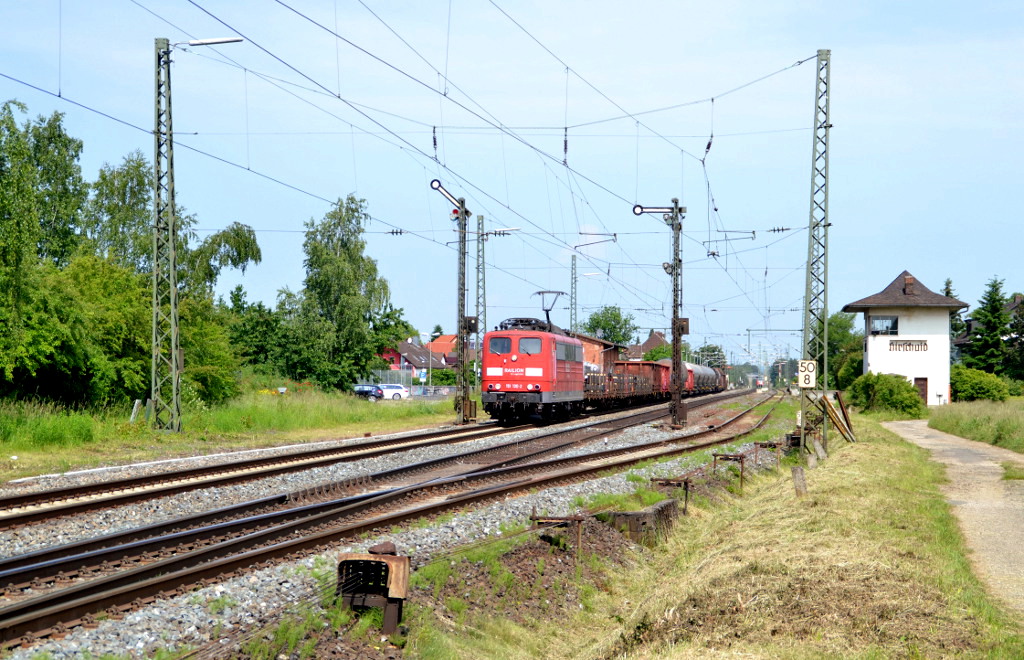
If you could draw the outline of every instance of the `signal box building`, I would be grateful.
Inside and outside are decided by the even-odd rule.
[[[949,400],[950,368],[950,312],[967,307],[966,303],[931,291],[905,270],[888,286],[880,292],[844,306],[842,312],[864,312],[864,373],[892,374],[903,376],[916,387],[926,404],[931,406],[947,404]]]

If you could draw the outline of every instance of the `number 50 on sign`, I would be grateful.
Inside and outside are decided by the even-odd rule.
[[[800,388],[814,388],[816,385],[816,373],[817,363],[813,360],[800,360],[798,364],[798,384]]]

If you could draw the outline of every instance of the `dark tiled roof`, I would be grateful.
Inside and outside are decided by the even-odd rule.
[[[651,330],[647,339],[640,344],[629,345],[626,349],[626,358],[630,360],[639,360],[649,351],[660,346],[667,345],[671,345],[662,332]]]
[[[842,312],[856,312],[878,307],[934,307],[956,309],[966,308],[968,305],[956,299],[932,292],[907,271],[903,271],[894,281],[879,293],[848,304],[842,308]]]

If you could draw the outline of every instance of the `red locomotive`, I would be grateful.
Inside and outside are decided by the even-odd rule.
[[[502,422],[536,416],[546,420],[569,418],[580,414],[587,408],[603,408],[647,402],[654,403],[671,399],[671,361],[610,361],[603,365],[584,362],[585,341],[539,319],[514,318],[503,321],[496,330],[486,333],[482,349],[482,369],[481,396],[484,410]],[[726,375],[720,370],[684,362],[683,367],[685,374],[681,385],[681,396],[721,391],[727,387]]]

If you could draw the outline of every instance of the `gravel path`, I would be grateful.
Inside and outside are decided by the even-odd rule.
[[[1024,455],[1006,449],[944,433],[928,427],[925,420],[882,423],[884,427],[898,434],[905,439],[930,451],[933,459],[945,465],[949,482],[941,488],[958,519],[972,554],[971,558],[979,575],[994,593],[1016,611],[1024,615],[1024,529],[1024,480],[1004,480],[1002,462],[1012,462],[1024,468]]]

